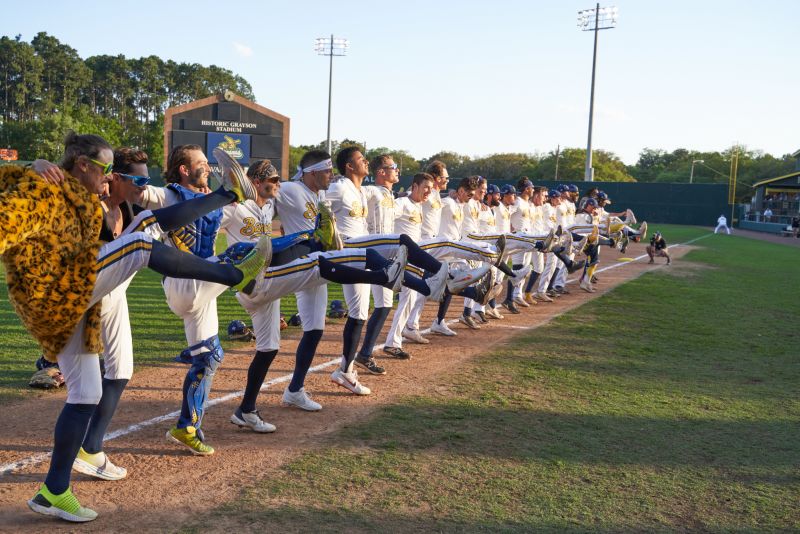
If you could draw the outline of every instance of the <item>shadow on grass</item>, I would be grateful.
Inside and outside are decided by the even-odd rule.
[[[627,416],[570,414],[485,407],[458,400],[442,404],[421,400],[407,404],[388,407],[368,424],[342,432],[338,438],[354,445],[364,445],[379,449],[410,451],[438,450],[455,454],[527,460],[531,459],[604,465],[689,466],[731,468],[796,468],[800,457],[800,426],[794,421],[728,421],[705,419],[689,420]],[[796,475],[790,482],[799,482]]]

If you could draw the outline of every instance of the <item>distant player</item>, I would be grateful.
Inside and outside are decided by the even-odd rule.
[[[717,221],[717,225],[714,231],[715,235],[720,229],[724,229],[729,236],[731,232],[727,224],[727,220],[725,216],[721,214]]]
[[[650,241],[650,245],[646,246],[646,251],[650,259],[648,264],[653,264],[655,256],[661,257],[665,257],[667,266],[671,264],[671,258],[669,254],[667,244],[660,232],[655,232]]]

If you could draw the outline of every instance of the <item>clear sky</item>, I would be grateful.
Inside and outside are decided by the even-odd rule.
[[[221,65],[249,80],[259,103],[291,118],[291,144],[313,144],[326,139],[328,60],[313,51],[314,38],[335,34],[351,41],[347,57],[334,59],[332,138],[366,141],[370,147],[404,148],[420,159],[445,149],[472,156],[503,152],[548,152],[560,146],[586,147],[592,55],[592,33],[577,29],[577,10],[594,7],[594,3],[581,0],[339,1],[205,1],[69,2],[29,0],[14,7],[15,15],[0,18],[0,33],[29,40],[43,30],[74,48],[84,58],[97,54],[156,55],[163,59]],[[618,28],[599,32],[593,147],[616,152],[627,164],[635,163],[642,148],[721,150],[738,143],[779,156],[800,149],[800,108],[797,104],[800,70],[796,63],[800,20],[797,1],[693,1],[619,0],[619,12]]]

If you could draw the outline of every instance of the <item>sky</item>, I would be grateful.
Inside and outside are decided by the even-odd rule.
[[[0,34],[30,40],[42,30],[76,49],[82,58],[106,53],[134,58],[154,54],[165,60],[219,65],[249,80],[258,103],[291,118],[290,144],[316,144],[326,139],[329,60],[314,53],[314,39],[333,35],[350,40],[348,54],[333,60],[332,138],[363,141],[370,148],[381,146],[406,150],[419,159],[445,150],[476,157],[502,152],[547,153],[561,147],[586,147],[594,34],[577,29],[577,11],[595,6],[586,0],[402,1],[194,1],[80,2],[80,11],[74,3],[28,0],[24,9],[35,16],[0,18]],[[618,27],[599,32],[592,148],[615,152],[626,164],[634,164],[643,149],[721,151],[737,143],[778,156],[800,150],[800,106],[795,105],[800,73],[796,65],[798,2],[773,0],[747,1],[621,0],[600,5],[619,7]]]

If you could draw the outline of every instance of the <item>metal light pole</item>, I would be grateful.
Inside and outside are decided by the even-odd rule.
[[[330,60],[329,67],[329,88],[328,111],[327,134],[327,152],[331,153],[331,115],[332,93],[332,78],[333,56],[345,56],[350,43],[347,39],[335,38],[332,33],[330,38],[317,38],[315,42],[315,51],[320,55],[329,56]]]
[[[704,164],[704,160],[700,159],[698,160],[693,160],[692,162],[690,174],[690,178],[689,183],[691,184],[693,183],[693,179],[694,167],[696,163]]]
[[[612,29],[616,26],[618,15],[618,8],[614,6],[601,8],[599,2],[594,9],[583,10],[578,12],[578,28],[584,31],[594,31],[594,42],[592,72],[590,100],[588,135],[585,174],[585,181],[593,181],[594,177],[594,170],[592,166],[592,138],[596,65],[598,34],[599,30],[608,29]]]

